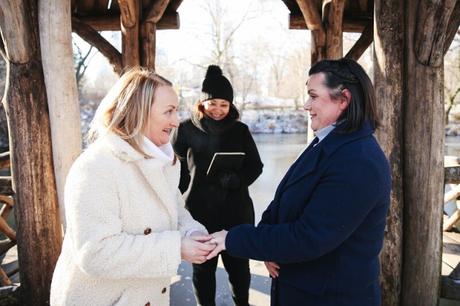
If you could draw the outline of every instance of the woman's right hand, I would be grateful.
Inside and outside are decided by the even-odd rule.
[[[280,268],[278,264],[274,262],[265,261],[264,263],[269,273],[272,278],[277,278],[279,275],[279,270]]]
[[[215,244],[208,243],[213,237],[209,235],[192,235],[190,236],[186,236],[182,238],[181,243],[181,258],[186,261],[196,264],[203,264],[206,260],[206,256],[215,248]]]

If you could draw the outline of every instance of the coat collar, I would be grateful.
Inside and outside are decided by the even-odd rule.
[[[328,155],[332,154],[334,152],[343,145],[356,140],[373,134],[374,129],[370,123],[371,122],[365,121],[360,129],[353,132],[347,133],[343,133],[341,125],[337,126],[325,139],[322,147],[324,152]]]
[[[292,170],[292,174],[286,183],[285,188],[295,183],[307,175],[315,170],[320,159],[320,157],[325,158],[331,155],[342,146],[361,138],[366,137],[372,134],[374,130],[369,122],[365,122],[362,127],[362,128],[354,132],[346,133],[341,132],[340,125],[330,133],[320,142],[314,147],[308,147],[299,158],[295,166]]]
[[[113,133],[108,133],[99,139],[101,145],[108,147],[116,157],[125,162],[133,163],[140,171],[150,186],[159,197],[162,205],[165,207],[169,215],[172,228],[176,228],[178,216],[177,213],[177,199],[176,201],[177,190],[180,167],[179,163],[174,164],[170,163],[166,163],[162,160],[157,158],[145,158],[142,154],[137,151],[128,143],[120,137]]]

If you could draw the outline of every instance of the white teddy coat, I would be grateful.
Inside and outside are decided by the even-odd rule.
[[[194,221],[184,206],[184,202],[178,188],[180,172],[180,162],[173,165],[158,158],[146,159],[126,142],[114,134],[108,134],[95,142],[75,161],[67,178],[65,190],[65,202],[67,227],[62,249],[52,280],[50,302],[52,306],[71,305],[85,306],[116,305],[139,305],[164,306],[169,305],[169,289],[171,276],[175,275],[181,260],[181,239],[188,230],[196,229],[206,231],[202,225]]]

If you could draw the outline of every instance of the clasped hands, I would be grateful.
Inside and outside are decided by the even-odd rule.
[[[221,251],[225,250],[225,240],[227,233],[226,229],[212,234],[207,234],[200,231],[195,231],[190,235],[182,238],[181,249],[181,255],[183,259],[189,262],[197,264],[201,264],[208,260],[213,258],[218,255]]]
[[[208,260],[213,258],[226,249],[225,244],[226,237],[228,232],[225,230],[209,234],[198,231],[194,232],[189,236],[182,238],[181,251],[182,259],[195,264],[201,264]],[[265,265],[271,277],[276,279],[279,275],[279,267],[278,263],[266,261]]]

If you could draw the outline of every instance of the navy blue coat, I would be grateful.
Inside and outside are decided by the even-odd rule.
[[[274,282],[279,289],[272,291],[272,305],[295,305],[301,301],[302,305],[325,306],[333,305],[370,306],[380,305],[380,291],[378,287],[379,269],[379,256],[382,246],[387,213],[390,201],[391,179],[388,161],[373,135],[373,128],[366,122],[360,130],[349,133],[340,133],[339,127],[334,130],[315,147],[309,146],[290,168],[276,190],[274,198],[264,213],[258,226],[242,225],[231,228],[226,239],[226,248],[229,254],[238,257],[277,262],[280,266],[279,276]],[[278,294],[276,302],[273,293]]]

